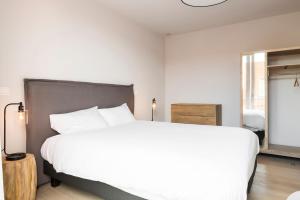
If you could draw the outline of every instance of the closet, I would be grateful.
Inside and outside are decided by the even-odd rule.
[[[300,47],[295,48],[289,48],[247,53],[242,55],[242,66],[241,73],[242,77],[241,90],[241,118],[242,126],[251,130],[261,137],[261,152],[263,153],[291,157],[300,158]]]

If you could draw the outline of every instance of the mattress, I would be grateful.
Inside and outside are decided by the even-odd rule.
[[[42,157],[52,165],[56,171],[81,178],[102,182],[145,199],[154,200],[193,200],[197,199],[214,200],[246,200],[248,182],[253,171],[256,156],[259,151],[258,139],[254,133],[248,130],[240,128],[193,125],[185,124],[174,124],[163,122],[136,121],[126,124],[95,131],[64,135],[59,135],[48,138],[43,145],[41,151]]]

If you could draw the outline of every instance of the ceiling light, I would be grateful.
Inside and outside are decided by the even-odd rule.
[[[218,5],[223,3],[229,0],[181,0],[183,4],[188,5],[186,6],[197,7],[208,7]]]

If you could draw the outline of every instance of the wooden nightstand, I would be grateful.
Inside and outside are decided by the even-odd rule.
[[[31,154],[27,154],[25,159],[14,161],[7,161],[3,157],[3,172],[4,186],[5,200],[35,200],[36,196],[37,180],[35,156]]]

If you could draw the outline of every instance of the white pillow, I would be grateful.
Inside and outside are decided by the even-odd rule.
[[[51,128],[60,133],[61,134],[68,134],[78,132],[94,130],[101,129],[109,126],[107,124],[101,115],[99,115],[97,107],[93,107],[93,108],[67,113],[61,114],[51,114],[50,117],[50,122]]]
[[[135,119],[133,115],[129,109],[126,103],[122,105],[117,107],[110,108],[98,109],[99,112],[105,120],[109,126],[113,126],[117,125],[124,124],[135,121]]]

